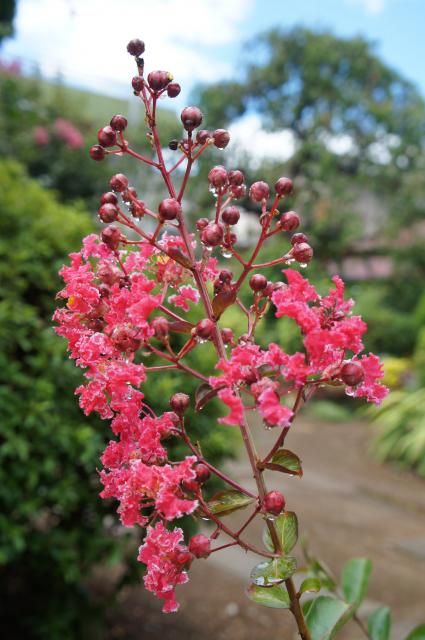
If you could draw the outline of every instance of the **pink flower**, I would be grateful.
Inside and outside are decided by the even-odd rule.
[[[33,130],[33,138],[35,143],[39,146],[45,146],[49,144],[50,138],[49,133],[46,127],[42,126],[36,126]]]
[[[243,423],[244,417],[244,409],[243,404],[239,396],[237,396],[230,388],[226,388],[218,391],[218,396],[221,401],[228,406],[231,412],[225,417],[219,419],[218,422],[229,425],[239,425]]]
[[[268,426],[274,426],[285,427],[289,425],[293,413],[290,408],[280,403],[280,398],[273,388],[270,386],[261,392],[257,399],[257,404],[259,412]]]
[[[166,529],[162,522],[158,522],[154,527],[148,527],[145,540],[139,549],[138,560],[147,565],[147,571],[144,577],[145,587],[159,598],[164,600],[163,613],[177,612],[179,606],[175,599],[175,589],[177,585],[186,583],[189,579],[185,568],[186,564],[181,565],[180,557],[187,555],[188,549],[183,543],[183,532],[179,527],[171,531]]]
[[[197,304],[200,298],[198,291],[190,285],[186,285],[179,288],[178,293],[173,295],[168,298],[169,303],[181,308],[185,311],[188,312],[190,308],[188,303],[191,302]]]
[[[380,360],[376,355],[369,353],[369,355],[364,355],[359,359],[354,361],[361,364],[364,372],[364,378],[362,382],[356,386],[346,388],[347,395],[355,397],[364,397],[368,402],[372,402],[379,405],[389,392],[388,388],[378,382],[384,375],[383,366]]]
[[[84,139],[81,133],[76,126],[69,121],[62,118],[57,118],[54,124],[54,128],[56,135],[64,141],[70,149],[76,149],[81,148],[84,144]]]

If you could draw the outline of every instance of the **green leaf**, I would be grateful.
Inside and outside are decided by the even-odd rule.
[[[290,607],[290,603],[289,596],[284,585],[277,585],[270,587],[261,587],[253,584],[246,591],[248,597],[255,603],[272,608],[283,608],[285,609]]]
[[[390,611],[388,607],[380,607],[370,614],[368,618],[368,630],[371,640],[389,640],[389,638],[391,623]]]
[[[285,449],[279,449],[273,456],[270,463],[266,463],[265,467],[274,470],[293,475],[302,476],[303,474],[300,458],[296,454],[289,450]]]
[[[251,572],[250,577],[253,583],[258,586],[265,587],[280,583],[294,574],[297,566],[296,560],[294,557],[286,556],[262,562],[255,566]]]
[[[407,640],[425,640],[425,624],[422,624],[417,627],[410,632],[406,639]]]
[[[299,591],[301,593],[314,592],[316,593],[320,591],[321,587],[321,583],[320,579],[316,578],[306,578],[301,584]]]
[[[357,609],[367,592],[370,577],[372,570],[372,563],[369,559],[363,558],[352,558],[344,566],[342,570],[342,576],[341,581],[343,593],[347,602],[353,604]]]
[[[335,598],[328,596],[319,596],[311,603],[309,602],[306,608],[307,612],[305,617],[307,625],[311,635],[311,640],[331,640],[337,632],[348,620],[353,612],[352,607],[348,604]]]
[[[214,495],[207,503],[210,510],[213,514],[227,515],[235,511],[246,507],[254,502],[254,498],[245,495],[236,490],[224,490]]]
[[[284,553],[289,553],[296,544],[298,537],[298,522],[296,514],[293,512],[284,512],[276,518],[274,523],[276,528],[282,549]],[[263,542],[266,548],[270,551],[275,551],[268,527],[264,530],[263,537]]]

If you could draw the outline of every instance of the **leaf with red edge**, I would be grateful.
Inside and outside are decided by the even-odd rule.
[[[254,502],[254,498],[253,498],[233,489],[231,490],[226,490],[216,493],[207,503],[208,507],[213,514],[227,515],[235,511],[246,507]]]
[[[266,463],[264,467],[270,470],[278,471],[292,475],[302,476],[303,472],[300,458],[296,454],[289,450],[285,449],[279,449],[273,456],[270,462]]]
[[[213,388],[207,383],[201,383],[198,387],[195,393],[195,407],[196,411],[201,411],[208,402],[218,395],[218,391],[223,387],[219,387]]]

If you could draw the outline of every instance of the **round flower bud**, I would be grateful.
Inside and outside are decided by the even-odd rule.
[[[105,203],[99,208],[98,213],[99,217],[102,222],[109,223],[116,221],[118,218],[118,209],[114,204],[110,203]]]
[[[286,177],[280,177],[275,184],[275,190],[277,195],[280,196],[288,195],[292,192],[293,188],[293,181]]]
[[[137,192],[135,188],[133,187],[129,187],[129,188],[122,192],[121,196],[125,202],[129,202],[137,198]]]
[[[292,251],[292,255],[295,260],[300,263],[309,263],[312,259],[314,254],[312,247],[307,243],[303,242],[298,244],[295,244]]]
[[[166,88],[171,81],[172,80],[172,76],[169,72],[160,70],[156,70],[149,73],[148,78],[148,83],[151,89],[155,91],[160,91]]]
[[[257,202],[261,202],[263,199],[267,199],[269,196],[269,187],[267,183],[263,181],[259,181],[252,184],[250,188],[249,193],[251,199]]]
[[[127,50],[131,56],[139,56],[143,54],[145,50],[145,46],[144,42],[139,39],[132,39],[127,45]]]
[[[132,79],[131,83],[133,88],[135,92],[139,93],[143,89],[144,85],[144,79],[140,76],[134,76]]]
[[[128,124],[128,123],[127,119],[122,115],[118,114],[113,116],[110,122],[110,126],[116,131],[120,132],[126,129]]]
[[[363,368],[360,363],[354,361],[350,361],[343,364],[340,371],[340,376],[342,380],[346,385],[351,386],[355,386],[361,383],[364,379],[364,372]]]
[[[186,131],[191,132],[195,128],[199,127],[202,122],[203,117],[202,113],[199,108],[194,106],[190,106],[185,108],[181,113],[181,120],[184,127]]]
[[[180,203],[176,199],[172,198],[166,198],[160,203],[159,208],[159,216],[162,221],[176,219],[182,210]]]
[[[158,339],[162,340],[167,338],[169,333],[169,323],[167,319],[161,316],[158,316],[153,319],[151,323],[151,327],[153,328],[155,335]]]
[[[174,151],[178,149],[179,143],[179,141],[175,139],[174,139],[170,141],[168,145],[169,149]]]
[[[101,204],[109,203],[112,204],[116,205],[118,203],[118,199],[115,193],[111,192],[107,192],[103,194],[102,195],[100,199]]]
[[[207,218],[199,218],[196,222],[196,228],[199,230],[197,231],[202,231],[208,225],[209,221]]]
[[[113,250],[115,250],[118,248],[121,238],[121,233],[117,226],[111,225],[103,230],[101,234],[101,238],[104,243]]]
[[[256,292],[262,291],[266,288],[268,283],[267,279],[264,275],[260,274],[255,274],[249,279],[249,284],[252,290]]]
[[[212,168],[208,174],[208,181],[213,187],[218,188],[227,186],[228,182],[228,175],[226,169],[222,166],[219,165]]]
[[[234,170],[229,172],[228,176],[229,182],[232,186],[238,186],[242,185],[244,181],[244,177],[243,173],[239,170]]]
[[[229,344],[233,341],[234,337],[234,333],[232,329],[226,327],[221,330],[221,334],[224,344]]]
[[[170,405],[172,409],[176,414],[181,415],[186,411],[189,406],[190,402],[190,398],[187,394],[183,393],[175,393],[170,400]]]
[[[289,232],[295,230],[300,224],[300,218],[297,213],[293,211],[288,211],[290,212],[286,212],[281,216],[279,224],[282,229]]]
[[[198,463],[195,468],[196,478],[199,483],[202,484],[207,481],[210,477],[210,471],[208,467],[204,464],[202,463]]]
[[[210,555],[211,549],[211,544],[209,538],[202,534],[197,534],[190,539],[188,547],[190,552],[197,558],[206,558]]]
[[[138,218],[139,218],[143,217],[146,211],[145,203],[143,201],[139,200],[135,200],[130,203],[129,208],[130,211],[133,217]]]
[[[214,141],[214,145],[218,148],[220,149],[224,149],[229,143],[230,139],[230,135],[228,131],[223,129],[218,129],[213,132],[212,137]]]
[[[197,493],[199,490],[199,484],[197,480],[195,479],[185,479],[181,481],[181,487],[187,492],[193,493]]]
[[[303,233],[295,233],[291,238],[291,243],[293,246],[297,244],[303,243],[307,243],[309,241],[308,240],[307,236]]]
[[[222,214],[222,220],[225,224],[232,225],[236,225],[240,218],[240,213],[237,207],[232,206],[225,208]]]
[[[204,340],[210,339],[213,335],[215,326],[213,321],[207,318],[205,318],[197,323],[194,332],[196,336]]]
[[[111,338],[114,345],[118,350],[126,352],[133,352],[137,350],[140,346],[141,341],[136,337],[137,329],[133,326],[123,324],[125,325],[119,325],[115,327],[112,333]]]
[[[100,144],[104,147],[110,147],[116,145],[116,131],[109,125],[102,128],[98,131],[97,137]]]
[[[110,180],[110,186],[113,191],[117,192],[121,192],[125,191],[128,187],[128,179],[124,174],[118,173],[113,176]]]
[[[244,185],[241,185],[237,186],[232,186],[231,191],[233,198],[238,199],[243,198],[246,194],[246,186]]]
[[[233,273],[228,269],[223,269],[219,272],[218,277],[221,282],[231,282],[233,275]]]
[[[282,493],[278,491],[270,491],[265,495],[263,503],[264,508],[267,512],[277,516],[282,512],[285,506],[285,499]]]
[[[89,154],[92,159],[96,161],[100,161],[104,159],[106,154],[106,152],[104,148],[100,145],[94,145],[89,149]]]
[[[196,137],[196,141],[200,144],[204,145],[211,136],[210,131],[202,129],[197,132]]]
[[[205,245],[213,247],[220,245],[223,239],[223,229],[221,225],[214,223],[209,223],[203,230],[201,234],[201,240]]]
[[[170,83],[167,88],[167,93],[170,98],[174,98],[178,96],[181,92],[181,88],[180,84],[176,83]]]

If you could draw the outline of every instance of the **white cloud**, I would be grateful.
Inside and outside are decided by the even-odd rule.
[[[235,122],[229,129],[231,136],[232,145],[230,148],[231,159],[236,162],[243,157],[250,159],[250,163],[253,169],[259,166],[263,160],[285,161],[291,157],[295,150],[295,140],[292,132],[286,129],[278,131],[269,132],[262,128],[260,115],[253,113],[244,116]]]
[[[140,37],[147,43],[146,60],[148,69],[163,68],[171,71],[177,80],[190,85],[197,80],[209,81],[231,74],[232,64],[218,55],[220,49],[237,41],[240,24],[248,18],[254,0],[121,0],[117,3],[103,0],[20,0],[16,23],[16,38],[5,43],[3,53],[10,58],[16,56],[37,63],[43,75],[51,77],[61,73],[68,83],[83,85],[111,94],[125,94],[135,69],[125,49],[126,44],[131,38]]]
[[[382,13],[385,9],[387,4],[387,0],[349,0],[349,3],[353,5],[359,6],[364,9],[365,12],[371,15],[376,15]]]

